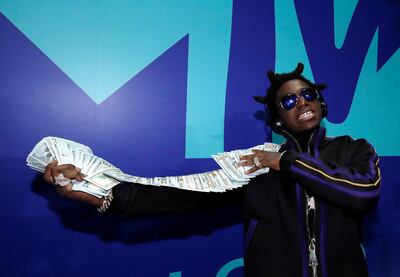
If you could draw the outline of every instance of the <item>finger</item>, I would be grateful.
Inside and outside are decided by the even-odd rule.
[[[53,161],[49,163],[46,167],[46,169],[57,165],[58,163],[58,161],[57,160],[53,160]]]
[[[65,170],[75,170],[76,168],[74,165],[70,164],[62,164],[64,165],[59,165],[58,168],[60,171]]]
[[[75,178],[77,181],[83,181],[84,179],[84,175],[82,173],[78,173]]]
[[[59,166],[55,166],[51,168],[51,175],[53,179],[53,184],[57,176],[61,173],[58,169]]]
[[[54,160],[53,161],[46,165],[45,169],[45,173],[50,171],[51,168],[55,166],[56,166],[57,162],[58,161]]]
[[[241,166],[250,166],[254,165],[254,161],[252,160],[246,160],[248,161],[243,161],[238,164]]]
[[[252,149],[252,152],[256,154],[260,154],[265,152],[267,151],[255,149]]]
[[[56,160],[54,160],[48,164],[45,168],[45,175],[49,173],[46,172],[51,172],[51,169],[55,167],[56,165],[57,167],[58,161]]]
[[[43,177],[46,182],[50,183],[54,183],[54,181],[51,175],[51,169],[50,167],[46,167]]]
[[[80,181],[82,181],[85,176],[81,171],[81,169],[77,167],[75,167],[75,169],[77,172],[75,179],[76,179]]]
[[[256,155],[255,158],[257,157],[259,162],[262,164],[262,163],[264,159],[264,153],[260,153]]]
[[[64,164],[66,165],[61,165],[57,167],[58,171],[62,173],[64,176],[64,177],[72,179],[76,177],[76,176],[79,172],[74,165],[70,164]]]
[[[251,168],[250,169],[245,171],[246,174],[250,174],[260,169],[260,168],[255,166]]]
[[[253,154],[247,154],[249,155],[244,155],[239,157],[240,160],[253,160],[253,159],[255,155]]]

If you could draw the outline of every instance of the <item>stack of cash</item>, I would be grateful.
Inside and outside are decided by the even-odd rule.
[[[119,169],[103,159],[94,155],[90,148],[77,142],[55,137],[46,137],[41,140],[33,149],[27,158],[27,165],[37,171],[44,172],[46,165],[56,159],[59,165],[64,164],[72,164],[80,169],[85,176],[84,180],[80,182],[73,180],[72,185],[72,189],[76,191],[82,191],[100,198],[109,194],[112,188],[121,182],[128,182],[146,185],[161,186],[171,187],[181,189],[204,192],[223,192],[241,187],[249,182],[252,177],[269,172],[269,168],[262,168],[251,174],[247,174],[244,172],[252,167],[239,166],[240,156],[244,155],[251,154],[253,149],[275,152],[279,151],[280,146],[276,144],[267,143],[253,147],[252,148],[220,153],[212,157],[222,169],[208,172],[181,176],[173,176],[148,178],[130,175],[123,172]]]
[[[54,160],[58,160],[58,165],[71,164],[80,169],[85,176],[84,180],[80,182],[73,179],[73,184],[72,189],[76,191],[82,191],[100,198],[109,194],[113,186],[119,184],[120,182],[103,174],[104,171],[112,169],[116,169],[116,167],[98,156],[95,156],[90,148],[82,144],[61,138],[55,137],[45,137],[39,142],[38,142],[28,156],[26,161],[28,166],[35,170],[43,173],[47,165]]]
[[[174,187],[174,188],[197,191],[204,192],[223,192],[241,187],[249,183],[250,180],[256,176],[269,172],[269,168],[262,168],[251,174],[246,174],[245,171],[250,169],[253,166],[239,166],[240,156],[251,154],[253,149],[275,152],[279,151],[281,145],[270,143],[266,143],[251,148],[220,153],[216,155],[212,155],[213,158],[221,168],[221,169],[203,173],[180,176],[145,178],[126,174],[118,170],[110,170],[105,172],[106,175],[114,178],[122,182],[127,182],[138,183],[148,185]]]

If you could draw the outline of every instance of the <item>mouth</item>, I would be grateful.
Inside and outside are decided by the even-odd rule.
[[[308,120],[314,117],[314,112],[312,111],[307,111],[299,115],[298,120],[303,121]]]

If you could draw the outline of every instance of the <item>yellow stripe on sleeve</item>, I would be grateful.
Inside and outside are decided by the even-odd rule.
[[[348,180],[340,178],[337,178],[333,177],[318,169],[308,165],[305,163],[299,160],[295,160],[295,162],[296,162],[311,170],[316,172],[331,180],[336,181],[343,182],[354,186],[363,187],[377,186],[377,185],[380,181],[381,180],[380,171],[379,167],[377,166],[379,162],[379,159],[378,159],[375,165],[377,169],[378,177],[378,178],[374,183],[364,184],[360,183],[352,182]]]

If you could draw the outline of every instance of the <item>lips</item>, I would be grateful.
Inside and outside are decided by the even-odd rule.
[[[312,111],[307,111],[299,115],[298,120],[303,121],[308,120],[314,117],[314,112]]]

